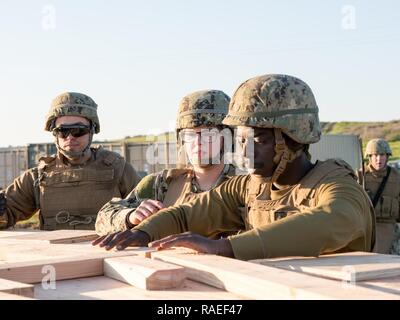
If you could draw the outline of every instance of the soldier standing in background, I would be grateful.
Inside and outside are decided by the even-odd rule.
[[[376,221],[376,231],[377,239],[375,252],[386,254],[392,253],[395,254],[400,254],[400,249],[399,242],[400,236],[396,232],[400,232],[395,222],[400,222],[399,206],[400,198],[400,174],[396,169],[387,165],[389,158],[392,154],[389,144],[383,139],[374,139],[369,141],[366,147],[365,156],[369,161],[364,173],[360,170],[358,171],[359,183],[363,185],[371,200],[375,209]]]
[[[100,125],[97,113],[97,104],[88,96],[80,93],[68,92],[56,97],[53,101],[46,120],[45,129],[54,135],[58,151],[56,155],[41,158],[37,167],[28,170],[18,177],[0,195],[0,229],[5,229],[13,226],[19,221],[29,219],[39,210],[40,226],[41,230],[74,229],[94,229],[95,222],[98,210],[113,197],[124,197],[130,193],[140,179],[133,167],[116,153],[99,148],[90,148],[94,134],[100,132]]]

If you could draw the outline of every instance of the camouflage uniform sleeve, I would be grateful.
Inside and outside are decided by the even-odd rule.
[[[304,209],[298,213],[264,226],[233,236],[229,237],[236,258],[244,260],[290,256],[317,256],[324,253],[331,253],[347,246],[352,243],[354,251],[371,251],[374,235],[373,212],[366,195],[360,186],[355,181],[348,177],[342,177],[322,184],[317,190],[317,207]]]
[[[233,234],[245,228],[244,223],[242,218],[239,213],[238,207],[242,207],[246,203],[248,176],[241,176],[233,177],[220,185],[219,187],[203,193],[189,202],[181,205],[164,209],[150,217],[134,228],[146,232],[149,236],[151,241],[157,240],[169,235],[182,233],[187,231],[191,231],[210,238],[216,238],[222,234]]]
[[[127,162],[125,162],[124,171],[121,178],[119,186],[120,191],[121,195],[121,198],[126,198],[136,186],[137,186],[141,179],[131,164]]]
[[[34,178],[33,169],[32,169],[25,172],[20,176],[16,178],[12,184],[6,188],[5,192],[6,204],[6,209],[0,217],[0,229],[5,229],[14,226],[18,221],[30,219],[37,211],[34,190]]]
[[[114,198],[103,206],[100,210],[97,217],[95,226],[97,234],[103,235],[119,231],[123,231],[128,229],[131,227],[128,223],[127,219],[129,214],[133,212],[140,204],[143,200],[154,198],[154,187],[155,175],[148,175],[141,180],[134,190],[124,199],[118,198]]]

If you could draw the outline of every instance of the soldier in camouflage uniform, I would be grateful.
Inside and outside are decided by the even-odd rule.
[[[53,133],[58,151],[56,155],[40,158],[38,166],[25,172],[20,176],[16,178],[0,197],[0,229],[12,227],[19,221],[28,219],[39,210],[40,228],[44,230],[71,229],[94,229],[95,222],[98,210],[110,199],[117,196],[122,197],[128,195],[140,180],[132,166],[116,153],[99,148],[90,148],[94,134],[100,132],[100,125],[97,113],[97,104],[89,97],[81,93],[67,92],[56,97],[53,101],[46,120],[45,130]]]
[[[108,250],[116,246],[120,250],[130,245],[146,245],[152,240],[151,246],[159,249],[175,246],[185,246],[201,252],[217,254],[244,260],[285,256],[316,256],[330,253],[352,251],[371,251],[374,240],[374,212],[367,194],[358,183],[352,169],[342,160],[330,160],[311,163],[308,152],[308,145],[319,141],[321,133],[317,105],[311,89],[302,80],[286,75],[265,75],[245,81],[236,91],[229,107],[229,112],[223,123],[237,128],[237,137],[242,144],[245,157],[254,157],[250,175],[235,176],[217,188],[205,193],[189,203],[165,209],[144,221],[134,229],[100,238],[95,241]],[[216,236],[222,232],[232,233],[240,230],[245,231],[220,239]],[[255,143],[251,149],[250,138]]]
[[[227,113],[230,99],[224,92],[216,90],[205,90],[191,93],[182,99],[179,108],[176,125],[178,145],[178,159],[181,159],[180,167],[187,157],[190,165],[183,168],[166,170],[146,176],[126,199],[113,199],[100,210],[96,223],[96,230],[98,234],[103,235],[114,232],[130,229],[163,208],[188,202],[203,192],[214,188],[235,174],[234,166],[224,162],[224,147],[223,138],[220,137],[223,129],[222,122]],[[232,131],[227,129],[230,136]]]
[[[365,153],[365,156],[369,161],[364,173],[361,168],[358,172],[359,182],[363,185],[369,196],[374,206],[376,218],[376,236],[377,234],[376,252],[386,254],[400,254],[400,236],[396,222],[400,222],[399,204],[400,200],[400,174],[396,169],[387,165],[388,160],[392,153],[389,144],[383,139],[374,139],[368,142]]]

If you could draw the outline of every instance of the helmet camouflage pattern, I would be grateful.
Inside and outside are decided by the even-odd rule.
[[[234,95],[230,104],[228,114],[222,123],[231,126],[247,126],[263,128],[274,128],[279,129],[291,138],[301,144],[310,144],[320,141],[321,132],[318,114],[318,107],[311,89],[306,83],[299,79],[291,76],[278,74],[270,74],[249,79],[240,85]]]
[[[379,138],[380,139],[373,139],[369,141],[366,147],[365,156],[366,157],[367,157],[374,154],[383,154],[392,155],[392,152],[388,142],[383,139]]]
[[[185,96],[180,102],[176,125],[177,130],[202,126],[213,126],[222,125],[222,121],[227,113],[230,100],[230,97],[223,92],[218,90],[204,90],[202,91],[197,91]]]
[[[93,100],[93,99],[86,95],[81,93],[71,92],[66,92],[56,97],[52,102],[51,107],[48,114],[46,120],[45,131],[51,131],[54,124],[54,120],[58,117],[63,116],[79,116],[84,117],[91,121],[95,126],[95,133],[100,133],[100,125],[97,113],[97,104]]]

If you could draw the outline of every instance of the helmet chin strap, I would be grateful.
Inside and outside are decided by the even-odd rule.
[[[304,152],[300,149],[294,152],[288,148],[282,135],[281,129],[274,128],[275,142],[275,155],[273,161],[277,166],[273,174],[270,178],[267,178],[267,182],[276,182],[280,175],[285,171],[287,164],[293,162],[297,158]]]
[[[88,143],[85,148],[81,151],[68,151],[60,147],[58,137],[56,137],[56,145],[59,152],[65,157],[69,160],[75,161],[73,160],[78,160],[86,155],[87,155],[88,151],[90,151],[90,147],[92,143],[93,137],[93,130],[91,130],[89,134],[89,139]]]

